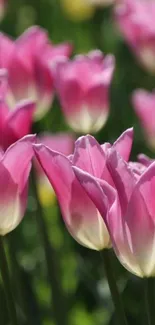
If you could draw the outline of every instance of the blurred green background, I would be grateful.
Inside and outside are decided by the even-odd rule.
[[[107,124],[96,136],[100,142],[113,141],[128,127],[134,126],[135,137],[132,155],[132,159],[135,159],[137,154],[141,152],[152,155],[147,148],[139,125],[131,104],[131,94],[134,89],[139,88],[154,89],[154,78],[145,72],[136,60],[122,38],[115,24],[112,7],[106,8],[85,7],[79,4],[75,5],[78,0],[9,0],[7,12],[0,26],[0,30],[16,38],[29,26],[38,25],[47,29],[51,40],[56,43],[68,40],[74,44],[74,54],[87,52],[95,48],[99,48],[105,53],[113,53],[116,58],[116,69],[111,89],[110,100],[111,112]],[[56,298],[59,305],[59,312],[66,308],[69,315],[69,325],[119,325],[116,320],[108,287],[104,274],[104,267],[101,254],[84,248],[75,242],[68,233],[63,223],[57,203],[45,209],[45,217],[52,249],[51,250],[52,276],[54,282],[64,289],[66,307],[60,300],[58,293]],[[7,244],[12,280],[20,324],[27,325],[55,325],[52,310],[52,304],[46,271],[45,259],[35,219],[36,212],[36,202],[30,189],[28,209],[25,217],[20,226],[12,233],[7,236]],[[127,273],[113,255],[113,268],[116,276],[130,324],[139,325],[145,324],[144,297],[144,286],[143,281]],[[37,130],[54,132],[68,130],[68,126],[66,125],[56,98],[51,110],[36,126]],[[9,323],[2,286],[0,286],[0,324],[4,325]]]

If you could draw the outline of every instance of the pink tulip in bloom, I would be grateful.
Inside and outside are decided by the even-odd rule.
[[[137,57],[146,69],[151,73],[155,73],[155,26],[154,22],[155,12],[155,0],[123,0],[116,8],[115,12],[116,20],[123,35]]]
[[[106,122],[109,114],[109,91],[114,69],[114,57],[111,55],[104,57],[101,52],[96,50],[96,51],[91,52],[87,55],[80,55],[75,57],[73,61],[64,60],[64,62],[60,62],[56,67],[56,86],[59,97],[64,114],[69,125],[77,132],[85,133],[92,132],[96,132],[100,130]]]
[[[83,186],[100,212],[105,222],[110,235],[115,252],[120,261],[126,269],[140,277],[149,277],[155,275],[155,224],[154,220],[155,212],[154,196],[155,188],[155,161],[141,173],[140,172],[138,177],[127,162],[126,163],[116,150],[112,148],[107,159],[107,166],[114,183],[115,188],[102,181],[102,179],[97,179],[85,173],[78,169],[76,171],[77,176]]]
[[[143,129],[145,134],[146,140],[149,146],[154,150],[155,150],[155,91],[151,92],[148,92],[144,90],[139,89],[134,92],[132,99],[134,108],[136,113],[140,120]]]
[[[5,13],[7,2],[7,0],[0,0],[0,22],[3,18]]]
[[[52,68],[60,58],[68,57],[71,54],[72,48],[68,43],[57,45],[56,46],[49,42],[47,32],[36,26],[30,28],[15,41],[10,38],[7,35],[0,33],[0,68],[6,68],[8,71],[8,83],[9,85],[7,95],[7,101],[13,108],[17,102],[22,99],[29,99],[37,102],[37,108],[35,112],[35,119],[39,119],[48,111],[52,103],[54,95],[54,82]]]
[[[66,156],[70,156],[73,152],[74,144],[74,140],[75,142],[73,135],[66,133],[59,133],[55,134],[46,133],[42,134],[38,137],[38,143],[41,143],[53,150],[55,150],[62,153]],[[37,184],[38,194],[41,202],[43,206],[48,206],[55,201],[55,193],[48,179],[40,165],[37,160],[36,158],[35,160],[35,165],[37,180]]]
[[[12,145],[7,149],[5,153],[0,152],[0,235],[5,235],[15,229],[21,221],[24,215],[26,209],[27,201],[28,179],[31,167],[31,160],[33,156],[32,144],[35,140],[35,136],[29,135],[23,138]]]
[[[80,138],[76,141],[74,154],[68,157],[41,144],[34,145],[34,149],[37,157],[49,180],[56,193],[61,209],[63,218],[67,228],[73,237],[82,245],[95,250],[101,250],[110,247],[111,245],[107,228],[98,210],[81,185],[74,173],[74,168],[80,168],[83,174],[87,174],[97,179],[101,178],[113,183],[110,175],[106,167],[106,158],[111,147],[108,143],[101,146],[98,144],[94,137],[88,135]],[[132,130],[128,129],[114,144],[112,148],[116,148],[125,159],[128,160],[132,144]],[[107,185],[107,192],[110,185],[104,181]]]

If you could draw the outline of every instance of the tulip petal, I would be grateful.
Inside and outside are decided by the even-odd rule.
[[[89,135],[85,136],[83,136],[78,139],[75,144],[75,148],[73,160],[73,165],[75,165],[78,167],[99,178],[101,177],[105,166],[105,156],[103,151],[101,147],[95,139],[95,138]]]
[[[27,173],[29,172],[31,164],[31,161],[34,154],[32,147],[32,145],[35,141],[35,135],[29,135],[24,137],[20,140],[15,143],[8,148],[5,153],[2,160],[3,165],[8,169],[14,182],[18,184],[20,192],[22,192],[25,185],[27,181]]]
[[[128,161],[129,159],[132,147],[133,139],[133,128],[130,128],[121,134],[121,136],[114,142],[113,147],[113,149],[115,149],[125,161]]]
[[[0,163],[0,235],[4,235],[9,232],[13,230],[19,223],[21,219],[21,210],[19,197],[18,192],[18,184],[14,182],[10,175],[8,170],[3,166],[2,161]]]
[[[136,178],[134,174],[130,168],[127,164],[117,152],[113,149],[111,149],[107,161],[107,166],[108,168],[114,183],[118,192],[120,202],[122,211],[122,215],[124,215],[131,195],[136,182]]]

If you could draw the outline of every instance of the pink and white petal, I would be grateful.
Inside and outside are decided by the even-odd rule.
[[[114,142],[113,147],[120,155],[126,161],[128,161],[130,156],[131,151],[133,142],[133,128],[130,128],[121,134],[121,136]]]
[[[117,150],[111,149],[106,163],[116,188],[117,189],[121,207],[122,211],[122,215],[124,215],[126,211],[127,207],[129,201],[136,182],[136,178],[129,166],[116,151]]]
[[[14,229],[18,224],[20,222],[21,216],[21,210],[19,198],[18,188],[18,184],[14,182],[8,170],[3,166],[2,161],[0,163],[0,235],[4,235],[8,233]]]
[[[15,143],[10,146],[6,151],[3,157],[2,161],[3,165],[7,168],[10,173],[13,180],[17,183],[19,187],[19,191],[22,192],[24,187],[27,180],[27,173],[30,169],[31,163],[34,153],[32,146],[33,143],[35,143],[35,135],[27,135]]]
[[[74,165],[91,174],[99,178],[100,178],[103,172],[105,165],[105,156],[103,151],[101,147],[94,137],[90,135],[86,135],[79,138],[75,143],[75,148],[73,160],[73,165]]]
[[[38,55],[37,55],[34,66],[34,71],[36,90],[36,94],[38,102],[37,109],[35,113],[35,119],[37,120],[43,117],[50,108],[51,104],[52,104],[55,92],[54,85],[54,80],[52,75],[51,70],[47,63],[43,58]]]
[[[27,100],[21,100],[16,106],[14,110],[14,111],[9,114],[7,122],[9,126],[9,128],[11,128],[15,135],[17,139],[21,138],[31,132],[32,122],[34,112],[36,109],[36,105],[33,101]]]
[[[102,224],[102,220],[98,213],[96,208],[83,189],[77,180],[72,169],[71,163],[66,157],[59,153],[53,151],[46,147],[42,145],[34,145],[34,149],[37,157],[49,180],[56,193],[61,209],[64,221],[69,231],[74,238],[81,244],[87,247],[92,249],[99,250],[103,248],[103,244],[102,237],[100,231],[100,224]]]
[[[99,84],[95,84],[90,88],[89,89],[85,95],[84,100],[84,102],[83,106],[86,107],[87,111],[88,118],[87,124],[88,124],[87,128],[88,132],[96,132],[100,130],[103,127],[107,120],[109,115],[109,108],[108,93],[108,89],[106,89],[100,82]]]

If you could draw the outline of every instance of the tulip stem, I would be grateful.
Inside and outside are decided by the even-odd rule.
[[[155,285],[154,278],[146,278],[145,281],[145,301],[147,313],[148,323],[148,325],[154,325],[155,323],[155,291]]]
[[[47,270],[47,273],[49,281],[51,293],[51,304],[53,307],[53,312],[56,325],[67,325],[68,323],[67,318],[66,303],[61,285],[61,277],[59,273],[58,258],[56,254],[55,250],[50,243],[47,229],[46,224],[44,220],[44,212],[41,204],[39,200],[38,194],[35,173],[35,171],[32,167],[32,182],[33,192],[36,202],[37,206],[36,217],[38,228],[42,242],[44,250]]]
[[[13,296],[10,279],[9,272],[8,263],[7,265],[7,260],[5,252],[3,240],[2,236],[0,236],[0,269],[3,282],[6,299],[8,309],[10,316],[11,323],[12,325],[16,325],[18,324],[16,311],[14,298]]]
[[[119,325],[127,325],[127,320],[125,314],[121,297],[118,290],[115,277],[113,271],[113,266],[111,262],[110,252],[109,249],[104,249],[102,253],[102,257],[104,262],[104,268],[108,283],[111,294],[112,299],[114,304]]]

